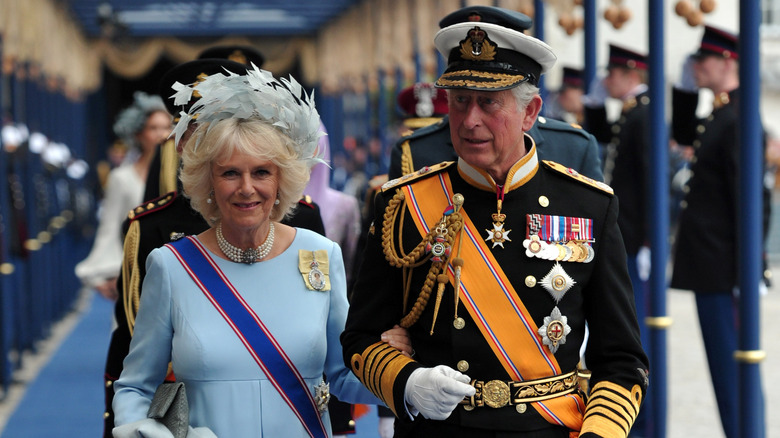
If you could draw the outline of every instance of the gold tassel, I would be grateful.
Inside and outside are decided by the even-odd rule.
[[[430,332],[432,336],[434,332],[434,328],[443,295],[444,289],[448,280],[447,274],[439,274],[437,278],[438,284],[437,294],[435,304],[434,311],[433,320]]]

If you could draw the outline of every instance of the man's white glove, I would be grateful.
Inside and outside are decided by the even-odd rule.
[[[426,419],[441,420],[448,418],[461,400],[466,396],[471,396],[475,394],[475,388],[469,384],[469,377],[445,365],[440,365],[433,368],[420,368],[412,372],[406,383],[405,390],[405,401],[419,411]]]
[[[588,93],[582,96],[581,100],[584,105],[590,108],[596,108],[604,106],[608,93],[604,85],[604,78],[601,76],[597,76],[591,82]]]
[[[112,428],[112,434],[114,438],[175,438],[167,427],[157,420],[150,418],[146,418],[135,422]]]
[[[394,435],[394,423],[395,417],[379,417],[378,431],[380,438],[392,438]]]
[[[685,91],[694,93],[698,91],[698,86],[695,78],[694,71],[694,64],[696,61],[692,55],[689,55],[683,64],[681,72],[680,81],[676,84],[676,88]]]

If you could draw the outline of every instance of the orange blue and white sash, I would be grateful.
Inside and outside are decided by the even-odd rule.
[[[460,237],[463,241],[459,257],[467,262],[462,268],[460,289],[462,301],[476,325],[507,373],[513,380],[520,381],[546,377],[562,374],[556,359],[538,336],[538,328],[514,288],[486,245],[479,232],[464,210],[460,210],[465,225]],[[433,176],[402,187],[411,216],[421,235],[426,235],[430,231],[428,224],[437,224],[444,210],[450,207],[453,192],[449,176],[445,171]],[[581,429],[584,404],[580,395],[572,394],[531,404],[549,423],[563,425],[574,431]],[[448,265],[448,275],[452,284],[455,278],[453,267]],[[464,208],[469,205],[466,198]]]
[[[167,244],[191,278],[233,330],[266,376],[300,421],[310,436],[314,438],[326,438],[328,434],[320,416],[316,403],[309,390],[308,386],[290,359],[268,329],[227,278],[199,241],[191,236],[178,241]]]

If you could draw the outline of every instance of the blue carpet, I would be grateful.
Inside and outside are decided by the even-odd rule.
[[[102,436],[104,403],[103,378],[105,359],[110,336],[113,303],[96,295],[90,301],[89,306],[72,332],[64,341],[34,381],[30,383],[24,396],[9,420],[2,434],[1,438],[96,438]]]
[[[26,393],[7,423],[0,438],[99,438],[103,428],[102,415],[104,409],[103,372],[108,345],[113,304],[95,294],[78,323],[34,381],[29,384]],[[349,438],[378,438],[378,419],[375,406],[370,406],[370,411],[357,420],[355,434]]]

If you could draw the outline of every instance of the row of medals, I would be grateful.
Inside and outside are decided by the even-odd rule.
[[[533,235],[523,241],[523,245],[526,249],[526,256],[533,257],[554,261],[563,261],[584,263],[588,263],[592,261],[595,255],[593,248],[587,242],[571,240],[565,243],[559,242],[548,242],[541,240],[538,235]]]

